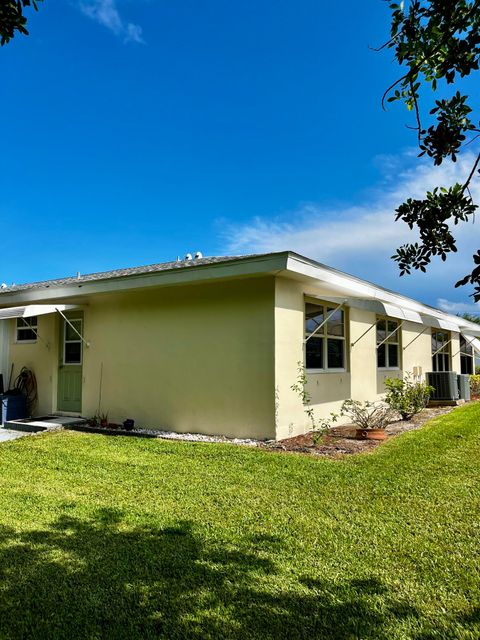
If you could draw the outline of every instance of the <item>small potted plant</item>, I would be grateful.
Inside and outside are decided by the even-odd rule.
[[[88,419],[88,425],[91,427],[97,427],[98,425],[98,420],[96,415],[95,415]]]
[[[108,411],[107,413],[101,414],[100,417],[100,426],[104,428],[107,428],[109,424],[108,417]]]
[[[126,431],[132,431],[134,427],[134,420],[129,418],[123,422],[123,426]]]
[[[366,401],[362,402],[349,399],[342,404],[341,415],[349,418],[356,425],[356,438],[361,439],[384,440],[387,436],[385,430],[388,424],[392,419],[394,415],[394,411],[386,404],[382,402],[374,402]]]

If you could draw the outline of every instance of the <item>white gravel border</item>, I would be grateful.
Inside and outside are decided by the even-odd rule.
[[[141,433],[149,435],[153,435],[161,439],[208,443],[228,443],[247,446],[258,446],[263,442],[255,439],[231,438],[223,436],[213,436],[196,433],[184,433],[152,429],[135,429],[129,433]]]

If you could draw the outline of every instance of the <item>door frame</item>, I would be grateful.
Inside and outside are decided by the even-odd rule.
[[[56,389],[56,413],[68,416],[76,416],[81,415],[83,404],[83,386],[84,346],[83,341],[79,339],[81,352],[81,359],[80,363],[65,363],[65,341],[67,321],[59,313],[58,338],[57,376]],[[81,383],[80,406],[79,410],[71,411],[59,408],[60,400],[60,384],[61,368],[69,366],[77,366],[81,368],[80,385]],[[80,333],[84,335],[84,327],[85,323],[83,310],[79,309],[77,310],[65,311],[64,314],[69,321],[76,320],[81,320],[81,329]]]

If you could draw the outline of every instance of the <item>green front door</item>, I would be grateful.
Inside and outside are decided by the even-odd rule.
[[[58,383],[58,388],[57,409],[61,411],[80,413],[82,408],[82,376],[83,344],[78,334],[83,335],[83,313],[79,312],[71,312],[65,316],[68,318],[69,323],[61,317],[60,330],[60,337]]]

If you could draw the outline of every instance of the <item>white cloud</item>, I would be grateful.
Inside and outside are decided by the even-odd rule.
[[[117,8],[115,0],[91,0],[87,2],[81,2],[79,6],[82,12],[87,16],[108,29],[118,36],[123,38],[124,42],[135,42],[145,44],[142,35],[142,28],[138,25],[131,23],[125,23],[122,19]]]
[[[440,297],[437,301],[437,306],[442,310],[448,313],[454,314],[463,313],[470,313],[476,315],[480,315],[480,303],[472,303],[472,304],[460,302],[454,302]]]
[[[222,231],[227,250],[231,253],[280,251],[291,250],[413,296],[421,296],[432,303],[439,297],[445,297],[446,289],[457,292],[454,297],[465,298],[470,292],[466,287],[454,291],[453,284],[472,269],[472,255],[479,246],[478,226],[471,222],[457,226],[454,234],[457,239],[458,253],[450,255],[446,263],[434,260],[427,274],[415,273],[411,276],[400,279],[397,266],[390,258],[397,247],[403,243],[415,241],[415,234],[403,223],[394,221],[394,210],[408,197],[423,197],[427,190],[439,185],[448,185],[465,180],[474,161],[473,154],[466,154],[456,163],[434,167],[413,157],[410,150],[400,157],[382,157],[375,160],[382,168],[383,175],[378,185],[363,196],[361,203],[355,206],[327,207],[317,203],[302,204],[296,210],[273,219],[258,217],[243,225],[224,224]],[[480,202],[480,186],[477,181],[472,187],[472,194],[476,202]]]

